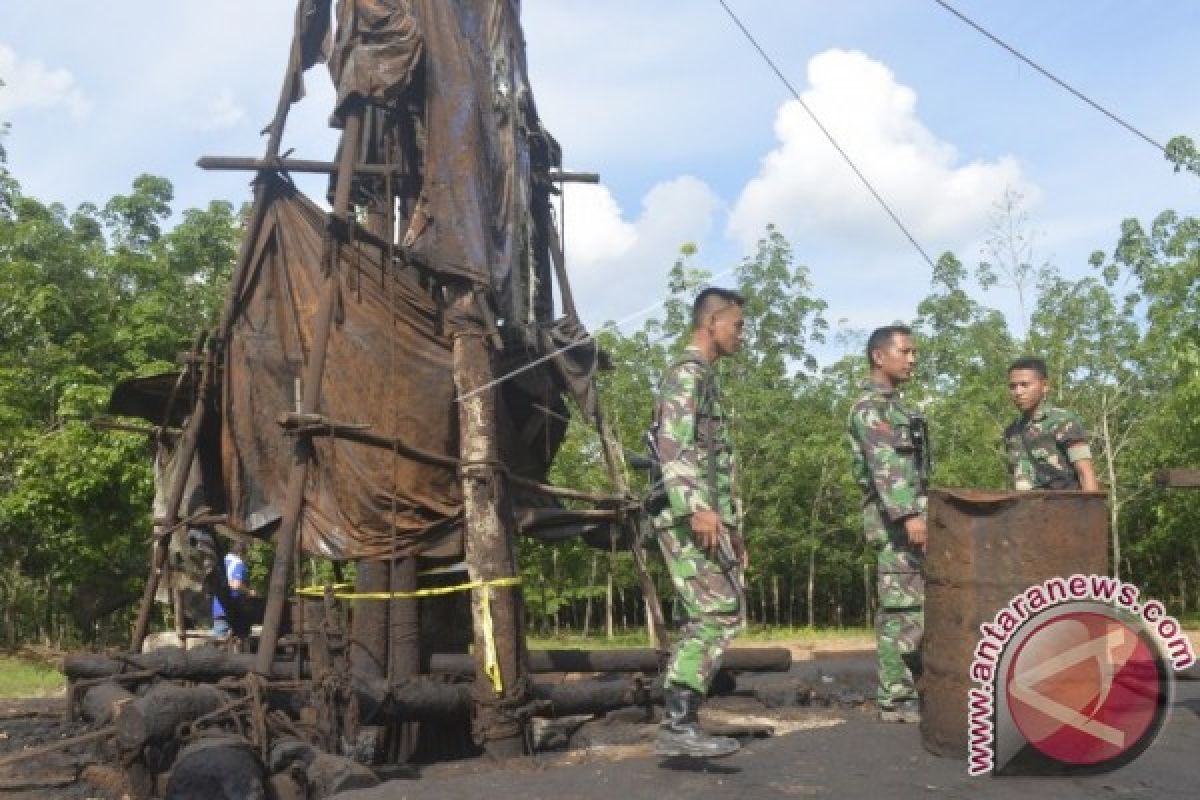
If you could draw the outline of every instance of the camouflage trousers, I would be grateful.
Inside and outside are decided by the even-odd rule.
[[[902,526],[888,526],[888,539],[877,547],[877,587],[879,606],[876,622],[879,684],[876,701],[883,707],[898,701],[917,698],[916,680],[921,672],[920,650],[924,624],[923,610],[925,594],[923,570],[924,560],[923,552],[910,548]]]
[[[666,672],[666,682],[688,687],[701,694],[706,693],[728,646],[742,626],[741,602],[733,581],[694,541],[689,526],[685,524],[657,530],[657,538],[676,592],[677,616],[683,619],[681,635],[673,650]]]

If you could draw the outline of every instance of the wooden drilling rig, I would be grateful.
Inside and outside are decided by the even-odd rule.
[[[551,200],[567,181],[595,181],[596,176],[562,172],[560,147],[539,121],[527,74],[518,0],[338,0],[300,0],[283,84],[262,157],[208,157],[199,166],[253,172],[253,205],[218,325],[200,337],[178,374],[127,381],[114,392],[112,412],[144,417],[158,426],[160,487],[152,559],[129,654],[118,658],[81,654],[68,659],[72,704],[96,719],[114,719],[119,758],[132,773],[175,785],[174,794],[215,774],[258,776],[277,797],[317,796],[374,779],[373,766],[403,764],[417,753],[477,748],[499,759],[527,753],[529,718],[653,702],[653,676],[666,649],[664,623],[639,536],[644,516],[625,479],[623,456],[601,413],[594,378],[602,356],[577,316]],[[639,571],[655,651],[528,653],[515,549],[518,535],[553,540],[579,535],[598,546],[631,548]],[[252,652],[227,647],[142,652],[158,596],[173,598],[178,635],[186,641],[181,587],[191,571],[226,607],[235,638]],[[280,153],[284,125],[310,66],[327,61],[337,90],[331,123],[342,132],[333,160],[299,160]],[[547,485],[546,475],[564,435],[568,398],[597,432],[614,491],[606,495]],[[251,639],[252,616],[230,591],[221,561],[231,536],[271,542],[273,563],[258,636]],[[298,564],[307,556],[355,566],[353,586],[299,587]],[[539,685],[532,673],[616,671],[636,673],[632,681]],[[291,181],[299,173],[328,174],[330,211],[307,198]],[[787,669],[787,652],[737,651],[733,668]]]

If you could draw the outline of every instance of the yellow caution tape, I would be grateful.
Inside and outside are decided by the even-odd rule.
[[[480,597],[483,622],[484,654],[484,671],[491,682],[497,695],[503,693],[503,683],[496,650],[490,604],[491,587],[504,587],[521,585],[521,578],[517,576],[488,580],[478,580],[447,587],[434,587],[405,592],[349,592],[340,590],[353,585],[347,583],[331,585],[336,598],[346,600],[376,600],[409,599],[438,596],[477,589],[483,589]],[[318,585],[297,589],[296,594],[307,596],[323,596],[326,588]]]

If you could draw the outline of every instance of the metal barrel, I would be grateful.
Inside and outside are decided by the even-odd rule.
[[[1069,578],[1073,574],[1108,574],[1108,521],[1105,492],[1037,491],[999,493],[968,490],[932,490],[929,496],[929,533],[926,563],[925,627],[922,648],[923,672],[919,686],[923,704],[921,730],[924,746],[934,754],[966,758],[968,747],[968,690],[972,688],[971,667],[982,624],[992,622],[1000,610],[1029,587],[1055,577]]]

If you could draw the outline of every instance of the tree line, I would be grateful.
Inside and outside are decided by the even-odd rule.
[[[176,357],[215,316],[236,252],[243,216],[224,201],[185,211],[171,228],[173,188],[165,179],[141,175],[128,193],[72,210],[27,195],[6,168],[0,150],[0,646],[40,639],[66,644],[93,637],[103,626],[127,636],[129,606],[145,579],[150,527],[150,456],[143,436],[94,429],[87,422],[102,413],[117,380],[176,369]],[[926,294],[910,318],[922,356],[906,396],[930,418],[935,461],[934,486],[1005,489],[1001,429],[1014,414],[1004,390],[1006,365],[1019,354],[1043,355],[1051,367],[1056,403],[1079,411],[1090,428],[1098,476],[1109,497],[1113,569],[1182,614],[1200,607],[1200,493],[1157,490],[1150,477],[1157,468],[1200,466],[1200,220],[1166,211],[1151,221],[1125,220],[1108,249],[1094,252],[1084,277],[1070,278],[1054,265],[1037,262],[1018,196],[1000,203],[984,259],[971,265],[950,252],[939,257]],[[768,227],[755,252],[736,266],[734,284],[747,297],[745,347],[721,367],[734,426],[749,551],[748,610],[753,623],[795,626],[862,625],[873,617],[873,561],[860,535],[860,493],[850,477],[844,419],[865,378],[864,331],[834,330],[810,276],[780,231]],[[519,553],[532,629],[614,631],[639,625],[643,607],[629,554],[592,549],[578,540],[549,546],[523,540]],[[596,335],[614,367],[599,376],[605,412],[629,453],[641,451],[658,378],[685,341],[691,298],[712,276],[694,267],[695,247],[685,245],[670,270],[669,297],[660,316],[627,334],[605,327]],[[553,469],[554,482],[594,490],[610,490],[599,443],[587,425],[573,424]],[[1016,293],[1018,313],[1006,315],[987,303]],[[671,596],[658,559],[651,559],[663,597]],[[251,574],[262,580],[267,554],[260,553]]]

